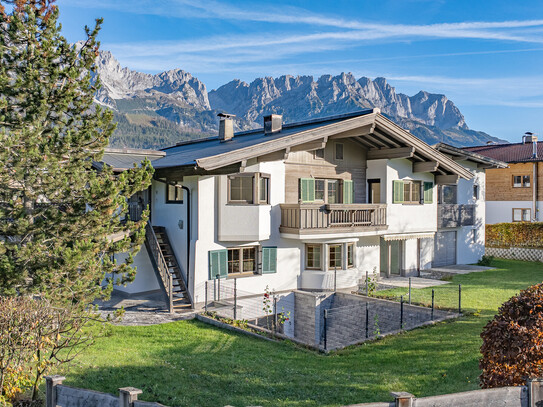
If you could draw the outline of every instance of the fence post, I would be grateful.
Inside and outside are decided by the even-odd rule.
[[[411,305],[411,277],[409,277],[409,293],[408,291],[409,297],[409,305]]]
[[[337,266],[335,266],[334,269],[334,292],[338,291],[337,290]]]
[[[119,388],[119,407],[131,407],[132,403],[138,399],[138,395],[142,393],[142,390],[132,387],[127,387],[123,388]]]
[[[368,271],[366,271],[366,281],[365,279],[366,285],[366,296],[368,296],[369,290],[369,284],[368,277],[369,279],[368,275]]]
[[[540,405],[543,400],[543,379],[539,378],[536,378],[527,380],[528,398],[528,407],[536,407]]]
[[[434,318],[434,289],[432,289],[431,307],[431,319],[433,322]]]
[[[404,307],[403,296],[401,296],[400,311],[400,329],[403,329],[403,315]]]
[[[366,338],[370,337],[369,336],[369,311],[368,302],[366,302],[366,313],[365,330]]]
[[[61,384],[65,379],[65,377],[58,375],[54,375],[50,376],[45,376],[46,384],[46,407],[57,407],[57,397],[56,386]]]
[[[458,311],[460,315],[461,313],[461,284],[459,284],[459,292],[458,307]]]
[[[217,300],[216,293],[217,293],[216,284],[217,280],[215,278],[213,281],[214,286],[213,301],[216,301]]]
[[[208,306],[207,308],[208,302],[208,282],[206,279],[205,284],[205,299],[204,310],[207,314]]]
[[[277,325],[278,321],[277,316],[277,298],[274,294],[273,301],[273,321],[274,331],[277,332]]]
[[[218,273],[216,276],[218,290],[217,293],[217,300],[220,301],[220,284],[221,286],[220,280],[220,276]]]
[[[323,326],[324,334],[324,350],[327,350],[327,325],[328,311],[326,308],[324,311],[324,322]]]
[[[169,313],[173,313],[174,312],[173,303],[173,276],[170,272],[168,275],[169,279],[168,298],[169,296]]]
[[[233,318],[235,320],[237,320],[237,278],[235,278],[234,281],[234,301]]]
[[[412,407],[413,405],[414,395],[411,394],[406,392],[391,392],[391,394],[395,399],[395,407]]]

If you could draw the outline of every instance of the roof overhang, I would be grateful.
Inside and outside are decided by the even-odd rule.
[[[508,163],[495,159],[473,152],[460,148],[455,147],[445,143],[439,143],[433,146],[433,147],[439,151],[447,155],[451,156],[453,160],[458,161],[470,161],[476,163],[478,168],[486,169],[489,168],[508,168]]]
[[[466,179],[470,179],[474,176],[470,171],[397,125],[381,114],[377,108],[370,113],[314,128],[271,140],[267,140],[257,144],[220,154],[197,159],[196,164],[184,168],[178,167],[178,171],[187,175],[191,174],[216,173],[225,167],[241,166],[249,159],[281,151],[286,154],[304,144],[313,143],[318,147],[319,143],[326,143],[329,139],[351,138],[368,150],[368,159],[383,159],[408,158],[414,163],[414,170],[425,172],[432,172],[437,176],[441,175],[445,176],[454,175]]]

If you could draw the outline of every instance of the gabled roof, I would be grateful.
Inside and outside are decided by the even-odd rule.
[[[473,174],[450,158],[441,153],[380,114],[379,109],[367,109],[352,113],[284,125],[281,131],[273,134],[265,134],[263,129],[237,133],[229,141],[221,141],[218,137],[214,137],[186,142],[164,149],[166,156],[152,163],[159,174],[167,170],[176,169],[176,173],[181,175],[202,174],[231,166],[240,165],[246,160],[279,151],[289,152],[291,148],[307,143],[326,142],[330,139],[337,138],[350,137],[368,150],[368,159],[404,157],[409,158],[414,162],[431,162],[435,164],[435,173],[439,175],[456,175],[466,179],[472,178]]]
[[[505,144],[489,145],[469,147],[464,148],[464,150],[472,152],[509,163],[535,162],[539,162],[543,161],[543,143],[541,142],[536,144],[537,154],[536,158],[533,155],[533,144],[531,143],[521,143]]]
[[[445,143],[439,143],[433,146],[433,147],[439,151],[450,156],[452,156],[455,161],[460,161],[464,160],[473,162],[478,164],[478,168],[504,168],[508,167],[507,163],[502,161],[498,160],[473,152],[469,151],[466,149],[455,147]]]
[[[105,148],[103,157],[100,163],[94,163],[94,167],[100,169],[103,164],[111,166],[114,172],[120,172],[134,167],[134,165],[140,165],[142,161],[146,158],[153,162],[166,156],[166,153],[162,151],[149,150],[143,149],[131,149],[125,148],[121,149],[115,148]]]

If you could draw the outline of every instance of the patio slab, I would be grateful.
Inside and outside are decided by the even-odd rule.
[[[407,277],[396,276],[388,278],[382,278],[377,282],[381,285],[384,285],[394,287],[409,287],[409,281],[411,278],[411,288],[416,289],[431,287],[450,283],[447,281],[445,281],[427,278],[417,277]]]
[[[434,272],[452,274],[450,275],[457,274],[466,274],[474,272],[479,272],[488,270],[495,269],[495,267],[489,267],[474,265],[452,265],[450,266],[438,267],[427,270],[429,272]]]

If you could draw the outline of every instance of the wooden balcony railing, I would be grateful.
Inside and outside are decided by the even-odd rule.
[[[340,229],[362,230],[382,229],[386,229],[386,204],[329,204],[325,205],[317,204],[281,204],[281,231],[286,232],[321,229],[323,231],[334,232]]]
[[[465,226],[471,226],[475,224],[475,205],[471,204],[438,204],[438,228],[449,228]]]

